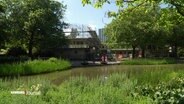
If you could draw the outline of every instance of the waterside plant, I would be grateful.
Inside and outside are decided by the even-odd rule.
[[[55,58],[51,58],[47,60],[36,60],[23,62],[10,64],[0,64],[0,76],[9,76],[26,75],[30,75],[35,74],[46,73],[56,71],[65,70],[70,68],[71,67],[71,63],[69,61],[57,59]]]

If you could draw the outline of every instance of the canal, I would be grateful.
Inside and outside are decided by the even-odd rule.
[[[26,80],[30,79],[33,80],[38,78],[40,79],[47,80],[51,81],[51,83],[58,85],[62,83],[63,81],[67,80],[72,77],[81,76],[85,76],[89,78],[94,78],[98,76],[100,76],[109,77],[107,76],[113,73],[124,73],[129,76],[140,75],[145,71],[150,72],[150,73],[154,71],[166,69],[169,70],[175,70],[175,71],[179,70],[183,70],[184,68],[184,64],[172,64],[170,65],[113,65],[101,66],[85,67],[73,68],[69,70],[63,71],[59,71],[51,73],[43,74],[28,76],[23,76],[19,78],[22,79]]]

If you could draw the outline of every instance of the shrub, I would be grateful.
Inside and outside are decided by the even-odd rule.
[[[184,78],[175,78],[171,80],[167,83],[163,82],[156,85],[155,86],[145,85],[137,87],[138,92],[139,94],[144,96],[148,96],[154,100],[154,102],[161,104],[183,104],[184,102]]]
[[[25,55],[27,54],[26,50],[21,47],[11,47],[9,50],[8,48],[7,55],[12,56],[17,56],[15,57]]]
[[[5,63],[9,63],[10,65],[10,63],[23,62],[28,60],[29,58],[30,57],[22,56],[18,57],[10,56],[0,56],[0,62],[1,64]]]

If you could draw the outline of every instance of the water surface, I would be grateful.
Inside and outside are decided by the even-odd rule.
[[[49,80],[53,83],[58,85],[62,83],[63,81],[67,80],[72,77],[81,76],[85,76],[89,78],[93,78],[99,76],[107,76],[113,73],[124,73],[128,75],[138,75],[145,71],[150,72],[154,70],[161,70],[165,69],[170,70],[184,70],[184,64],[172,64],[170,65],[116,65],[100,66],[94,67],[96,66],[90,67],[86,67],[74,68],[69,70],[63,71],[59,71],[51,73],[35,75],[31,76],[24,76],[19,78],[22,79],[29,79],[33,80],[39,77],[40,78],[44,80]]]

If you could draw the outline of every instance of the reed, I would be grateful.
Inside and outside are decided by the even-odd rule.
[[[46,73],[55,71],[59,71],[69,69],[71,66],[70,62],[65,60],[62,60],[54,58],[51,58],[47,60],[36,60],[23,62],[11,64],[0,64],[0,76],[9,76],[26,75],[30,75],[35,74]]]
[[[169,64],[176,64],[177,63],[175,59],[172,59],[166,58],[164,59],[134,59],[123,61],[122,64],[127,65],[154,65]]]

